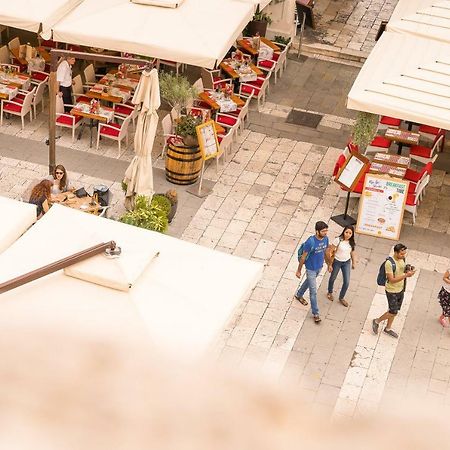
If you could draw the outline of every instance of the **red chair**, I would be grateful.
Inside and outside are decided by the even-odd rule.
[[[431,176],[427,175],[416,185],[415,191],[412,193],[408,193],[405,206],[405,210],[412,214],[413,223],[414,225],[417,212],[417,207],[419,206],[423,191],[429,182]]]
[[[433,141],[434,141],[437,136],[442,134],[444,137],[441,143],[441,147],[440,147],[439,151],[442,151],[444,147],[445,143],[445,130],[439,128],[426,125],[420,125],[418,131],[421,136]]]
[[[335,164],[335,166],[333,172],[333,177],[336,177],[339,171],[343,166],[345,164],[346,158],[344,154],[340,154]]]
[[[209,70],[201,67],[201,76],[203,83],[204,89],[209,89],[214,90],[218,88],[223,88],[226,84],[232,85],[232,78],[223,79],[220,75],[220,69],[214,70]]]
[[[111,122],[107,124],[99,124],[96,149],[98,150],[99,147],[100,137],[107,138],[114,140],[118,142],[118,154],[117,158],[121,157],[121,142],[125,137],[126,143],[126,147],[128,147],[129,143],[128,129],[129,123],[132,120],[130,115],[123,120],[122,124]]]
[[[382,116],[379,123],[379,129],[392,128],[399,128],[401,124],[402,120],[400,119],[395,118],[387,116]]]
[[[383,136],[379,136],[378,134],[367,147],[365,153],[365,154],[372,153],[376,153],[380,152],[383,153],[387,153],[392,142]]]
[[[25,115],[30,114],[30,123],[33,117],[32,106],[33,99],[35,92],[35,87],[31,91],[24,93],[24,97],[19,101],[15,101],[15,97],[11,101],[5,100],[1,101],[0,120],[0,125],[3,125],[3,112],[7,113],[21,117],[22,129],[24,129],[24,119]]]
[[[49,75],[49,73],[42,71],[32,71],[30,75],[31,77],[31,83],[36,84],[36,85],[41,83],[44,82],[48,81]]]
[[[408,168],[406,171],[405,177],[404,178],[409,181],[415,183],[417,183],[423,178],[424,174],[429,173],[427,174],[431,175],[433,166],[433,162],[428,162],[423,168],[420,172]]]
[[[410,158],[418,161],[424,164],[430,162],[434,163],[437,158],[437,153],[441,146],[444,139],[444,133],[442,130],[441,133],[436,136],[433,143],[432,147],[421,146],[419,145],[410,147]]]

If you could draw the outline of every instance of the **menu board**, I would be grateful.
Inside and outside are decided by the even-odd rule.
[[[368,174],[366,176],[363,190],[359,205],[358,217],[356,227],[356,232],[394,240],[398,240],[400,234],[409,182],[401,179],[376,175]]]
[[[340,184],[340,185],[348,190],[352,190],[357,183],[364,172],[366,166],[369,162],[365,157],[357,153],[351,153],[349,158],[348,158],[338,174],[335,179],[336,183]]]
[[[220,148],[218,141],[213,119],[195,127],[196,129],[200,150],[201,149],[203,159],[206,160],[216,156],[219,152]]]

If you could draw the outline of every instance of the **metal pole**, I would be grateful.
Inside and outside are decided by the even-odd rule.
[[[102,243],[81,251],[75,254],[62,259],[12,279],[0,284],[0,294],[4,293],[25,284],[45,276],[69,266],[87,259],[98,254],[102,253],[108,248],[112,250],[116,249],[116,244],[113,240],[109,242]]]

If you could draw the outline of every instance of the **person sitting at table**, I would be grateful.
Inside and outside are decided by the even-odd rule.
[[[56,195],[73,189],[69,180],[66,169],[63,165],[57,165],[53,171],[53,174],[48,176],[47,179],[52,181],[53,183],[51,190],[51,195]]]
[[[49,201],[51,197],[51,189],[53,184],[52,180],[44,179],[35,186],[33,188],[30,195],[29,203],[37,205],[37,219],[40,219],[44,213],[44,207],[43,205],[45,201]]]

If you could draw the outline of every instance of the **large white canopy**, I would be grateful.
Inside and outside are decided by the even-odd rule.
[[[239,0],[241,1],[253,4],[255,6],[255,10],[258,5],[259,5],[260,10],[261,10],[270,4],[271,0]]]
[[[351,109],[396,117],[450,130],[450,45],[431,40],[401,34],[385,32],[375,46],[357,77],[348,95],[347,107]]]
[[[44,36],[49,37],[51,27],[65,15],[82,2],[83,0],[2,0],[0,3],[0,24],[37,33],[41,31]]]
[[[402,33],[424,37],[450,43],[450,0],[399,0],[399,1],[391,17],[387,26],[387,30]]]
[[[53,37],[57,41],[107,49],[171,60],[212,69],[225,55],[243,29],[252,18],[254,9],[252,4],[238,0],[186,0],[176,8],[168,8],[136,4],[126,0],[87,0],[53,27]]]
[[[31,312],[30,317],[35,323],[46,327],[83,330],[87,333],[107,332],[128,334],[131,329],[144,329],[150,341],[160,350],[186,357],[198,357],[204,355],[220,335],[238,304],[248,296],[262,274],[263,264],[236,257],[164,235],[60,206],[55,204],[33,227],[0,255],[0,283],[98,243],[113,240],[122,248],[122,255],[117,259],[112,260],[100,255],[77,265],[78,277],[87,268],[90,275],[106,279],[110,276],[115,284],[120,284],[120,275],[132,283],[131,289],[118,290],[69,276],[60,271],[5,293],[1,295],[0,314],[13,317],[21,315],[24,309]],[[159,251],[159,256],[152,258]]]

